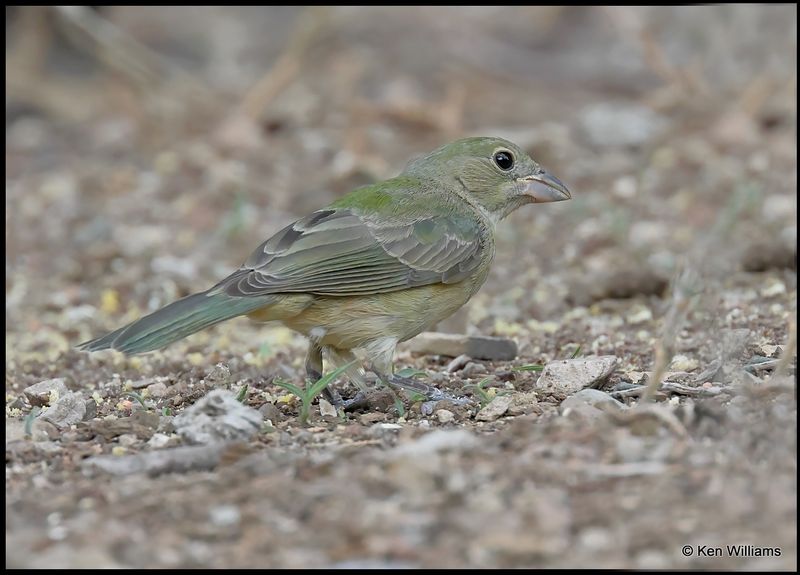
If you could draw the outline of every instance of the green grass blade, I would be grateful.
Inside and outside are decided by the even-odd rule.
[[[313,399],[318,395],[329,385],[356,362],[352,361],[340,367],[324,376],[308,388],[309,399]]]
[[[491,381],[492,377],[493,376],[489,376],[476,383],[464,384],[463,389],[471,388],[475,388],[479,390],[483,391],[483,386],[487,383]]]
[[[512,368],[512,371],[534,371],[539,372],[543,370],[544,366],[537,364],[532,364],[530,365],[519,366]]]
[[[41,409],[36,405],[25,418],[24,422],[25,434],[26,437],[31,437],[34,422]]]
[[[286,390],[298,397],[302,399],[305,395],[305,391],[297,386],[291,383],[277,380],[273,380],[273,384]]]
[[[405,417],[405,408],[404,404],[402,400],[399,396],[395,395],[394,400],[394,407],[397,412],[399,417]]]
[[[414,368],[408,367],[409,368],[404,368],[394,373],[398,376],[410,378],[427,376],[427,373],[423,370],[419,370]]]

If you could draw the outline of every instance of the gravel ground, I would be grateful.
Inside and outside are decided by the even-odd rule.
[[[797,569],[796,265],[796,6],[624,9],[518,9],[511,18],[501,9],[366,10],[106,9],[99,14],[156,52],[126,51],[150,64],[143,75],[107,50],[79,51],[55,23],[84,34],[94,26],[93,13],[21,11],[8,13],[6,122],[6,565],[12,567],[565,567]],[[365,182],[392,176],[412,157],[458,136],[499,134],[517,142],[573,189],[572,201],[521,209],[502,224],[494,268],[484,288],[461,312],[438,327],[443,332],[504,338],[517,347],[516,359],[457,357],[434,343],[403,348],[395,364],[446,391],[473,397],[469,407],[440,402],[430,410],[414,399],[376,390],[367,408],[343,415],[315,402],[304,424],[299,400],[274,382],[302,384],[304,339],[288,330],[236,319],[144,357],[78,353],[73,346],[193,291],[204,289],[237,267],[257,244],[292,220]],[[652,403],[641,399],[662,355],[668,358]],[[335,386],[346,397],[356,390],[344,380]]]

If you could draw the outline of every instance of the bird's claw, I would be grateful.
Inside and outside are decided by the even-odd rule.
[[[348,400],[343,400],[337,392],[326,388],[323,393],[325,397],[337,410],[342,409],[346,412],[349,411],[353,411],[359,408],[366,406],[368,403],[366,394],[362,391],[359,391],[355,396]]]
[[[421,411],[423,415],[431,415],[435,406],[439,401],[447,401],[457,405],[465,405],[473,402],[470,398],[451,395],[439,389],[421,382],[408,378],[397,376],[393,376],[388,379],[387,383],[391,386],[422,395],[428,400],[421,404]]]
[[[360,408],[368,406],[368,399],[366,395],[363,391],[359,391],[355,396],[350,399],[341,402],[341,408],[345,411],[354,411]]]
[[[442,390],[435,390],[439,393],[433,395],[433,397],[429,396],[428,401],[423,402],[421,406],[421,413],[424,415],[431,415],[439,401],[447,401],[456,405],[467,405],[474,402],[469,398],[461,396],[454,396],[441,391]]]
[[[413,379],[399,376],[391,376],[384,380],[389,386],[424,396],[426,400],[421,404],[421,411],[423,415],[431,415],[438,401],[447,401],[455,405],[466,405],[474,402],[468,397],[452,395],[434,387]],[[369,402],[365,393],[361,390],[352,398],[344,401],[336,391],[326,388],[322,393],[328,401],[338,409],[342,409],[347,412],[368,406]]]

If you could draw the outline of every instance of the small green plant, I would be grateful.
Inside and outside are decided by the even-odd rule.
[[[35,420],[41,409],[37,406],[32,409],[29,414],[25,417],[24,424],[25,437],[31,437],[33,429],[33,424]]]
[[[405,378],[411,378],[427,376],[427,374],[424,370],[420,370],[410,367],[409,367],[398,370],[394,375]],[[404,403],[399,395],[394,392],[391,388],[387,386],[394,396],[394,406],[400,418],[404,417],[406,412]],[[418,392],[409,392],[409,397],[412,402],[421,401],[425,401],[428,399],[425,395]]]
[[[494,396],[490,395],[484,387],[492,378],[490,377],[486,377],[476,384],[468,384],[463,387],[463,389],[473,388],[474,392],[478,397],[481,407],[485,406],[492,401],[493,397]]]
[[[172,412],[170,408],[165,406],[165,407],[162,408],[162,416],[171,416],[172,414]]]
[[[496,396],[503,395],[507,395],[514,392],[510,390],[502,390],[498,391],[494,394],[490,394],[485,387],[492,379],[491,375],[483,379],[476,384],[467,384],[462,389],[472,388],[478,397],[480,406],[482,408],[493,400]]]
[[[143,397],[137,392],[131,391],[127,391],[121,394],[123,396],[128,396],[134,399],[141,405],[143,409],[147,410],[148,408]]]
[[[539,372],[543,371],[545,366],[538,364],[531,364],[529,365],[518,366],[512,368],[512,371],[518,371],[522,372],[529,371]],[[578,345],[577,347],[570,356],[570,359],[575,359],[580,353],[582,349],[582,345]]]
[[[274,380],[273,384],[286,390],[299,398],[301,402],[299,418],[302,425],[306,425],[308,420],[311,405],[314,399],[330,384],[356,362],[351,362],[340,367],[324,376],[314,383],[306,382],[305,389],[288,382],[278,380]]]
[[[405,417],[405,407],[403,402],[401,398],[396,394],[394,396],[394,407],[398,414],[398,417]]]
[[[249,388],[248,384],[244,384],[239,390],[236,396],[236,400],[240,402],[240,403],[244,403],[246,399]]]

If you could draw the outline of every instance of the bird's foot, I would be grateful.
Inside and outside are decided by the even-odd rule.
[[[343,400],[339,393],[326,387],[323,391],[324,398],[331,403],[337,410],[341,408],[346,412],[355,410],[368,405],[367,396],[363,391],[359,391],[354,397],[348,400]]]
[[[405,377],[394,375],[379,379],[392,388],[400,389],[412,394],[424,396],[425,400],[421,406],[422,415],[431,415],[438,401],[447,401],[456,405],[465,405],[473,403],[472,399],[462,396],[453,395],[420,381]],[[327,388],[322,391],[324,398],[337,408],[348,412],[369,406],[369,398],[363,391],[359,391],[354,397],[348,400],[343,400],[337,391]]]
[[[428,400],[422,403],[421,410],[423,415],[428,415],[432,414],[435,406],[438,402],[444,400],[452,403],[456,405],[465,405],[474,402],[469,398],[461,396],[452,395],[422,382],[410,378],[393,375],[385,380],[389,385],[410,392],[424,396]]]

